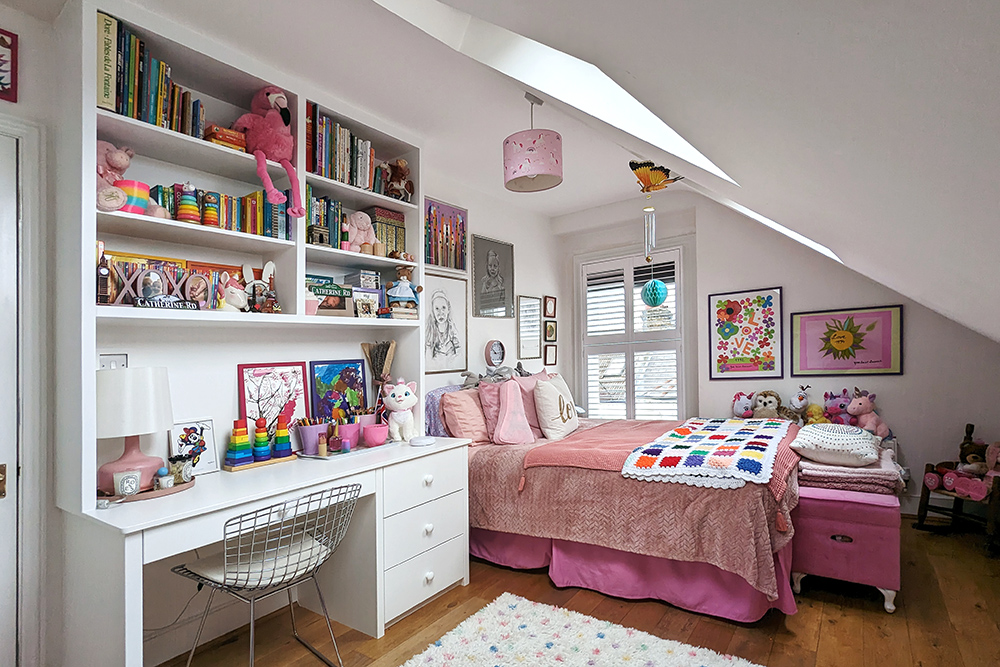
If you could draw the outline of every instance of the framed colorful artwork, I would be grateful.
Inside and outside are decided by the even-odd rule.
[[[213,418],[204,418],[175,422],[173,427],[170,431],[169,451],[171,456],[175,456],[188,454],[192,455],[192,469],[194,476],[219,471]]]
[[[553,320],[546,320],[544,323],[544,342],[553,342],[553,343],[557,341],[557,321]]]
[[[473,317],[514,318],[514,269],[513,244],[473,234]]]
[[[466,271],[468,210],[425,196],[425,263],[429,266],[437,266]]]
[[[543,316],[546,318],[555,318],[556,314],[557,298],[554,296],[544,296],[544,307]]]
[[[0,99],[14,103],[18,102],[18,35],[0,28]]]
[[[783,362],[782,287],[767,288],[715,294],[709,295],[709,349],[711,357],[710,379],[745,379],[780,378],[784,376]]]
[[[365,365],[362,359],[315,361],[310,362],[310,374],[313,414],[317,419],[339,419],[347,417],[366,407],[366,390]]]
[[[426,317],[425,332],[425,365],[427,373],[462,372],[468,369],[468,361],[467,281],[465,279],[433,274],[433,267],[429,267],[424,277],[425,303],[430,309]]]
[[[791,375],[796,376],[881,375],[903,375],[903,305],[791,313],[792,356]]]
[[[295,419],[307,418],[311,416],[305,381],[306,367],[304,362],[278,362],[280,363],[242,364],[238,365],[240,408],[240,417],[253,421],[262,417],[266,420],[269,436],[273,437],[279,415],[286,415],[290,425]]]

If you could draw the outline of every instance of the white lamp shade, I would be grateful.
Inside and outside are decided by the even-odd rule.
[[[503,149],[505,188],[515,192],[536,192],[550,189],[560,184],[563,179],[562,150],[562,139],[559,133],[551,130],[533,129],[514,133],[505,139]]]
[[[111,370],[98,370],[96,378],[97,420],[97,438],[125,437],[166,431],[173,427],[173,416],[170,397],[168,370],[161,367],[139,367]]]

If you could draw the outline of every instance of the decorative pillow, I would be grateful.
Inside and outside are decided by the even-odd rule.
[[[560,375],[556,374],[546,381],[537,381],[534,390],[534,401],[541,429],[547,439],[557,440],[565,437],[574,431],[579,427],[579,420],[572,395],[566,382]]]
[[[443,394],[440,398],[440,407],[442,420],[447,431],[452,437],[465,438],[471,439],[473,445],[489,444],[490,439],[477,388]]]
[[[448,433],[444,424],[440,402],[441,396],[447,393],[461,390],[463,386],[457,385],[450,385],[441,387],[426,392],[424,399],[425,407],[425,427],[426,435],[431,436],[437,436],[446,437]]]
[[[543,432],[540,425],[540,420],[536,413],[535,401],[533,392],[538,381],[544,381],[549,379],[549,374],[544,371],[528,376],[517,376],[512,379],[518,383],[521,390],[523,404],[526,417],[535,439],[543,438]]]
[[[503,383],[481,382],[478,388],[480,401],[486,424],[489,438],[492,442],[500,410],[500,388]]]
[[[853,467],[860,467],[873,463],[879,459],[879,446],[881,438],[856,426],[830,423],[807,425],[800,429],[797,436],[789,446],[804,457],[820,463]]]
[[[524,403],[521,396],[521,389],[517,382],[512,379],[500,385],[500,409],[493,437],[494,444],[532,444],[535,440],[526,417]]]

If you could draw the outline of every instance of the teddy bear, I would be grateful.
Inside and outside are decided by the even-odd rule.
[[[782,405],[780,397],[777,392],[767,390],[756,392],[753,396],[753,417],[756,419],[785,419],[791,421],[797,421],[798,416],[786,407]]]
[[[412,308],[416,308],[418,304],[418,298],[417,294],[423,291],[423,286],[414,286],[412,283],[412,267],[404,266],[396,266],[397,280],[387,283],[386,288],[387,299],[390,306],[398,306]]]
[[[97,203],[98,208],[103,211],[115,211],[121,209],[127,201],[127,197],[124,191],[113,184],[117,181],[123,180],[125,172],[129,166],[134,153],[133,149],[126,147],[117,148],[108,141],[97,140],[96,167],[97,179],[96,183]]]
[[[986,457],[988,448],[984,441],[972,438],[974,428],[974,424],[967,424],[965,437],[960,444],[960,460],[957,469],[963,472],[975,475],[985,475],[990,469]]]
[[[409,180],[410,170],[407,162],[404,158],[400,158],[391,163],[387,163],[383,165],[388,171],[388,177],[385,189],[385,194],[390,197],[409,202],[414,192],[413,182]]]
[[[855,388],[853,398],[847,407],[846,412],[857,419],[857,425],[861,428],[873,433],[877,436],[884,439],[890,437],[890,429],[875,411],[875,394]]]
[[[374,245],[377,241],[370,216],[364,212],[358,211],[347,216],[346,220],[341,227],[341,231],[346,232],[348,240],[350,244],[349,249],[354,252],[360,252],[362,244],[367,243]]]

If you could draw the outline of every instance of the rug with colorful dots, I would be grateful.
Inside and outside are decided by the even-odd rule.
[[[760,667],[746,660],[655,636],[565,609],[530,601],[510,593],[504,593],[425,650],[405,663],[402,667],[592,667],[629,665],[638,667]]]
[[[729,489],[742,487],[747,482],[766,484],[770,481],[778,445],[785,436],[792,422],[776,419],[715,419],[693,418],[678,427],[665,433],[653,442],[634,449],[623,464],[622,476],[643,480],[681,483],[700,487]]]

